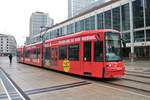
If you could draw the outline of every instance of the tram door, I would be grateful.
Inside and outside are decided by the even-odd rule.
[[[51,66],[57,66],[58,62],[57,63],[58,59],[58,48],[54,47],[52,47],[51,52]]]
[[[83,71],[84,69],[83,73],[84,75],[91,76],[91,75],[94,76],[102,76],[103,72],[102,73],[104,64],[103,61],[103,42],[101,41],[95,41],[91,42],[93,41],[87,41],[89,42],[84,42],[83,45]]]
[[[91,60],[92,62],[92,42],[90,41],[86,42],[84,42],[83,45],[83,68],[84,72],[83,70],[84,75],[90,76],[91,74],[92,64]]]

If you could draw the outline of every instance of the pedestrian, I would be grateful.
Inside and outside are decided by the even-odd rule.
[[[11,65],[12,62],[12,56],[13,58],[12,54],[9,54],[9,59]]]

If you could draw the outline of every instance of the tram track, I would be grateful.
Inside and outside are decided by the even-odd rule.
[[[141,73],[143,74],[142,76],[140,72],[134,72],[131,74],[131,72],[127,74],[126,73],[125,77],[124,77],[120,79],[122,81],[119,83],[120,82],[116,83],[118,82],[115,83],[108,81],[109,84],[111,84],[126,88],[131,89],[132,89],[132,91],[138,92],[142,94],[146,94],[146,95],[150,96],[150,87],[149,89],[150,85],[150,77],[148,76],[144,76],[148,74],[145,74]],[[122,84],[122,82],[124,82],[127,81],[132,84],[133,84],[134,82],[135,86],[134,85],[126,84]],[[146,87],[147,86],[147,88],[143,88]],[[140,73],[140,76],[139,74]],[[139,85],[140,84],[142,85]]]
[[[126,88],[130,90],[141,94],[145,94],[149,96],[150,96],[150,78],[137,75],[132,75],[132,77],[126,77],[126,76],[122,78],[119,78],[116,82],[115,80],[113,81],[114,80],[110,81],[106,81],[104,82],[112,85],[118,86],[122,88]],[[143,81],[142,79],[143,77]]]
[[[109,81],[102,82],[108,86],[113,87],[119,89],[127,90],[133,92],[144,95],[150,97],[150,90],[146,89],[142,89],[142,88],[135,87],[128,85],[117,83],[115,83],[110,81]]]
[[[150,77],[141,75],[133,74],[126,74],[122,79],[126,80],[133,81],[141,83],[150,85]]]
[[[131,71],[133,72],[127,71],[125,74],[127,75],[140,77],[145,78],[146,78],[150,79],[150,74],[147,75],[147,73],[137,72],[135,72]]]
[[[100,79],[95,79],[89,78],[85,80],[92,82],[90,83],[97,83],[105,87],[105,86],[108,87],[119,90],[124,91],[128,91],[130,94],[130,92],[141,95],[145,96],[150,98],[150,83],[148,82],[143,82],[139,80],[126,78],[127,77],[122,77],[124,78],[116,78],[108,79],[104,79],[98,80]]]
[[[127,70],[129,71],[125,71],[127,72],[134,73],[145,74],[148,75],[146,74],[150,75],[150,72],[143,72],[131,71]]]
[[[125,78],[126,77],[122,78],[120,78],[124,80],[136,82],[148,85],[150,85],[150,82],[145,82],[133,79]]]
[[[91,84],[90,82],[84,81],[81,81],[72,83],[64,84],[53,86],[42,88],[40,88],[29,90],[24,91],[25,94],[28,95],[33,95],[43,93],[57,91],[66,89],[73,88],[86,85]],[[6,99],[7,97],[6,93],[2,93],[1,95],[0,93],[0,99]],[[15,92],[11,92],[10,95],[12,97],[18,97],[17,93]]]
[[[140,81],[132,79],[124,78],[120,78],[104,79],[100,79],[94,78],[94,79],[90,77],[83,78],[82,76],[82,78],[80,77],[82,80],[88,81],[92,83],[95,83],[101,86],[103,86],[107,88],[107,87],[110,88],[123,91],[127,91],[127,92],[139,95],[145,96],[149,98],[150,98],[150,83]]]

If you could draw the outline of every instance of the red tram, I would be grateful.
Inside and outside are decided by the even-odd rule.
[[[42,67],[42,43],[35,43],[37,44],[28,45],[24,46],[24,62],[25,64],[29,64],[37,66]]]
[[[47,40],[42,43],[38,43],[26,46],[24,46],[24,62],[22,63],[34,65],[47,68],[74,74],[82,75],[100,78],[105,78],[120,77],[124,75],[125,69],[124,64],[122,60],[121,54],[122,48],[122,43],[124,44],[122,40],[119,32],[114,30],[108,30],[104,29],[106,30],[96,30],[84,31],[77,33],[65,36],[59,37],[49,40]]]
[[[24,47],[21,47],[17,48],[17,62],[23,63],[23,51]]]

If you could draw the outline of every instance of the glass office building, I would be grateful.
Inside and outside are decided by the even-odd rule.
[[[34,14],[33,12],[30,18],[30,35],[29,36],[31,37],[40,33],[41,31],[41,27],[45,26],[49,27],[53,25],[54,24],[54,20],[53,19],[49,17],[48,13],[40,12],[35,12]]]
[[[123,39],[126,41],[127,45],[127,55],[125,56],[128,56],[130,52],[131,42],[131,34],[133,34],[134,49],[135,53],[138,58],[150,58],[150,11],[150,0],[132,0],[131,7],[129,4],[130,0],[112,0],[103,4],[98,5],[89,10],[82,13],[74,17],[64,21],[58,24],[51,27],[44,35],[45,39],[50,39],[64,35],[71,34],[85,30],[100,29],[114,29],[120,31],[122,34]],[[38,42],[37,40],[40,40],[38,36],[37,36],[34,41],[34,42],[31,43]],[[133,26],[131,26],[131,22],[133,22]],[[133,16],[129,15],[132,14]]]
[[[68,0],[68,18],[72,17],[79,14],[81,10],[87,7],[96,0]]]

